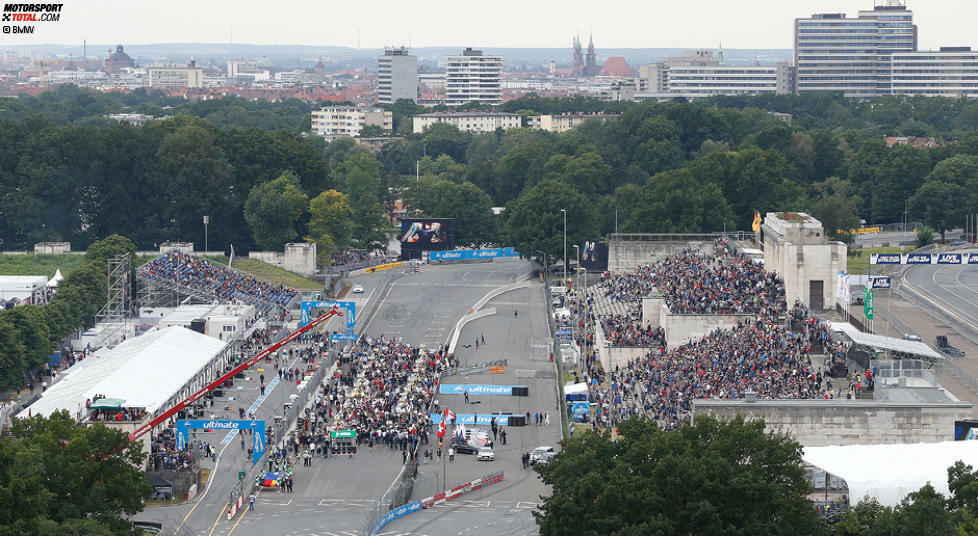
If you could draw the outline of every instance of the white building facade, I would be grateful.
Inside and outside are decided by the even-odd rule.
[[[446,104],[453,106],[474,102],[497,104],[501,103],[503,60],[501,56],[484,55],[482,51],[466,48],[461,55],[447,57],[446,78]]]
[[[401,47],[400,48],[386,49],[383,55],[378,57],[378,102],[382,104],[391,104],[401,99],[407,99],[417,103],[418,91],[418,57],[410,54],[407,48]]]
[[[879,0],[873,10],[859,11],[857,18],[847,18],[844,13],[815,14],[808,18],[795,19],[794,65],[797,71],[797,92],[818,91],[841,91],[849,97],[871,97],[890,94],[889,65],[891,54],[917,50],[917,29],[913,23],[913,14],[906,6],[904,0]]]
[[[388,131],[393,129],[392,112],[378,108],[347,106],[335,106],[322,108],[312,112],[312,132],[331,141],[339,137],[358,137],[365,126],[372,125],[378,126]]]
[[[436,112],[414,116],[413,121],[413,133],[421,133],[431,126],[438,123],[448,123],[465,132],[492,132],[499,128],[506,129],[522,127],[522,116],[517,114],[498,112]]]
[[[890,87],[892,94],[955,97],[978,97],[978,52],[972,51],[970,47],[943,47],[938,51],[903,52],[892,54],[889,64]]]
[[[150,87],[175,87],[198,88],[203,87],[203,70],[191,64],[190,66],[154,66],[148,68],[148,74]]]
[[[689,50],[684,56],[664,58],[658,62],[640,67],[637,100],[682,98],[691,99],[723,95],[789,94],[793,92],[794,69],[788,62],[780,62],[775,65],[726,65],[709,50]]]

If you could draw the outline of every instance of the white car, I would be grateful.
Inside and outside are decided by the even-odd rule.
[[[541,462],[545,463],[555,455],[555,447],[547,446],[536,447],[531,453],[530,460],[531,465]]]
[[[483,447],[478,450],[477,460],[482,461],[494,461],[494,453],[492,449],[488,447]]]
[[[364,293],[364,287],[360,284],[356,284],[352,287],[351,292],[354,293]]]

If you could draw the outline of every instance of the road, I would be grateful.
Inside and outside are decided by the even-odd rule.
[[[908,266],[904,276],[904,284],[909,286],[923,294],[937,306],[953,314],[958,320],[971,326],[974,330],[978,331],[978,266],[928,266]]]
[[[529,397],[472,396],[478,411],[550,411],[552,425],[509,429],[508,445],[498,445],[496,462],[477,462],[474,456],[458,456],[446,473],[449,488],[492,471],[504,470],[505,481],[465,496],[457,504],[438,507],[395,522],[381,533],[426,535],[453,534],[468,528],[473,535],[497,526],[499,534],[538,534],[531,512],[545,490],[534,473],[521,469],[520,453],[542,443],[557,446],[560,420],[556,412],[553,369],[547,349],[549,337],[540,283],[533,282],[533,287],[502,294],[485,306],[496,309],[498,314],[470,323],[463,328],[458,353],[463,364],[508,359],[505,374],[445,378],[445,382],[529,386]],[[263,492],[259,495],[254,512],[241,513],[232,521],[221,520],[212,532],[192,532],[201,536],[263,536],[269,534],[335,536],[359,536],[366,514],[394,481],[402,468],[401,453],[377,446],[371,451],[364,449],[352,457],[315,458],[312,468],[297,467],[294,477],[294,493]],[[407,343],[435,347],[446,342],[459,319],[490,291],[525,278],[534,270],[530,263],[517,260],[500,260],[490,263],[424,266],[417,272],[398,269],[352,278],[364,286],[364,307],[358,306],[357,326],[368,336],[400,337]],[[440,489],[441,464],[421,466],[413,498],[421,498]],[[461,404],[458,396],[440,395],[441,404]],[[487,344],[476,351],[473,344],[477,334],[486,336]]]

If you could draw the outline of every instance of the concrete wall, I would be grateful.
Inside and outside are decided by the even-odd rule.
[[[182,253],[186,254],[190,254],[194,252],[194,246],[193,242],[165,242],[159,246],[159,253],[162,254],[177,250]]]
[[[660,295],[657,294],[642,298],[642,326],[662,327],[661,321],[662,311],[665,306],[665,298]]]
[[[867,400],[786,400],[747,402],[742,400],[693,400],[693,415],[710,415],[722,418],[732,418],[739,415],[747,419],[764,419],[767,431],[788,433],[804,446],[815,446],[936,442],[954,440],[954,421],[972,417],[972,404],[962,402],[934,403],[902,403]]]
[[[34,245],[34,254],[66,254],[71,252],[70,242],[42,242]]]
[[[638,241],[612,240],[609,245],[609,261],[608,268],[611,273],[620,273],[629,271],[643,265],[651,264],[671,255],[676,254],[687,248],[696,248],[703,254],[710,254],[714,252],[712,243],[708,242],[664,241]]]
[[[731,329],[744,319],[752,317],[754,315],[684,315],[670,314],[664,304],[660,310],[663,314],[660,318],[661,325],[665,330],[667,345],[671,347],[678,346],[691,339],[698,339],[718,328],[723,329]]]
[[[317,268],[316,260],[317,252],[317,247],[315,243],[289,243],[285,245],[283,253],[264,251],[252,251],[248,253],[248,258],[262,261],[302,275],[315,275]]]
[[[810,281],[822,281],[822,294],[823,310],[831,310],[835,308],[839,272],[847,270],[847,247],[844,243],[828,241],[819,221],[804,215],[804,220],[796,222],[782,220],[774,213],[767,213],[764,225],[764,260],[766,269],[777,273],[784,280],[787,306],[790,308],[797,299],[813,308]]]
[[[154,475],[158,476],[170,482],[173,487],[173,497],[176,499],[182,499],[186,497],[190,487],[195,485],[198,490],[201,488],[200,469],[194,471],[165,471],[153,472],[147,471],[147,476]]]

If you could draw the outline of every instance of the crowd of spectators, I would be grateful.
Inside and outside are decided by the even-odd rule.
[[[639,312],[639,318],[634,318],[634,314],[615,314],[601,315],[601,322],[606,342],[611,346],[630,347],[651,347],[656,346],[661,347],[665,346],[665,332],[662,327],[642,326]]]
[[[605,293],[611,300],[632,305],[639,303],[655,288],[662,294],[671,312],[682,314],[783,314],[785,310],[785,296],[783,283],[777,275],[766,271],[750,259],[724,253],[722,257],[710,257],[688,249],[657,263],[639,267],[633,273],[610,276],[605,282]]]
[[[209,444],[199,441],[192,441],[189,449],[177,450],[176,445],[176,429],[172,426],[167,428],[152,438],[150,445],[151,452],[147,460],[147,470],[154,471],[188,471],[195,470],[200,456],[211,456],[214,452]]]
[[[418,444],[428,444],[431,425],[429,410],[436,389],[438,373],[453,365],[443,348],[434,351],[410,346],[396,340],[381,337],[374,339],[362,338],[351,350],[340,355],[336,374],[324,380],[317,393],[312,410],[301,428],[291,439],[291,446],[297,454],[304,447],[312,456],[337,453],[337,445],[331,445],[330,430],[356,430],[357,444],[369,448],[380,444],[404,452],[413,451]]]
[[[360,249],[351,248],[337,249],[331,256],[330,263],[333,266],[361,263],[375,258],[369,251]]]
[[[834,397],[831,381],[827,376],[833,353],[844,352],[844,347],[835,342],[828,346],[830,354],[822,361],[812,358],[814,345],[825,345],[826,326],[822,321],[809,316],[797,332],[787,329],[778,317],[762,316],[746,319],[730,330],[716,330],[700,339],[669,350],[655,350],[611,374],[610,393],[615,409],[610,417],[612,423],[643,412],[663,427],[671,429],[688,420],[692,400],[698,398],[729,399],[743,398],[748,391],[763,399],[810,399]]]
[[[170,252],[138,268],[141,275],[162,282],[174,284],[212,293],[219,299],[227,301],[236,300],[263,302],[270,305],[285,307],[297,294],[297,290],[281,285],[276,285],[218,264],[212,263],[205,259],[178,252]]]

